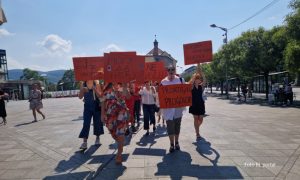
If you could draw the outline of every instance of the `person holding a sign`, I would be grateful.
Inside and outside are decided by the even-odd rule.
[[[205,86],[206,80],[205,82],[205,77],[201,69],[202,68],[200,68],[197,73],[194,74],[189,82],[189,83],[193,85],[192,88],[192,106],[189,107],[189,113],[193,114],[194,118],[194,126],[196,134],[196,140],[200,140],[201,138],[199,130],[202,123],[205,112],[205,105],[203,97],[203,93]]]
[[[171,153],[175,151],[176,150],[180,150],[179,141],[179,137],[181,125],[181,121],[185,107],[179,107],[177,108],[166,108],[162,109],[162,113],[163,117],[166,121],[167,126],[167,130],[169,137],[170,143],[170,147],[169,152]],[[161,82],[161,85],[166,86],[168,85],[183,84],[185,83],[183,79],[175,75],[175,67],[171,65],[167,68],[168,74],[168,76],[164,78]]]
[[[146,135],[149,135],[149,122],[150,120],[150,125],[153,124],[153,131],[154,133],[156,129],[155,122],[155,112],[154,110],[155,106],[155,102],[156,92],[154,87],[152,86],[150,86],[150,82],[148,81],[145,82],[145,87],[142,88],[139,93],[140,94],[142,98],[142,102],[144,118],[144,130],[147,130]]]
[[[83,121],[83,127],[80,133],[79,138],[83,138],[83,142],[79,149],[83,150],[87,149],[87,141],[89,134],[91,120],[93,117],[94,135],[96,136],[95,145],[100,145],[100,135],[104,133],[102,121],[100,119],[100,103],[99,98],[101,95],[101,91],[99,83],[99,81],[88,80],[88,81],[80,83],[80,87],[79,98],[80,99],[84,98],[84,102]]]
[[[112,83],[108,83],[105,87],[103,91],[103,97],[101,107],[101,118],[106,125],[112,137],[117,141],[118,145],[118,151],[116,157],[116,164],[121,164],[122,162],[122,155],[125,137],[124,136],[128,125],[129,115],[128,109],[124,100],[121,96],[126,95],[127,88],[123,88],[118,90],[114,88]]]

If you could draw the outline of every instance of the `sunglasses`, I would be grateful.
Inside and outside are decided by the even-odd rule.
[[[176,70],[174,69],[168,69],[168,72],[174,72]]]

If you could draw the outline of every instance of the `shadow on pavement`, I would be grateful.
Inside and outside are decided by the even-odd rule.
[[[71,120],[73,121],[79,121],[83,120],[83,116],[80,116],[76,119]]]
[[[64,175],[66,179],[67,177],[68,176],[73,174],[70,172],[74,171],[79,168],[89,160],[95,157],[91,156],[95,153],[100,146],[98,146],[92,145],[94,146],[90,146],[85,152],[81,151],[78,151],[73,154],[68,160],[61,160],[58,164],[55,169],[55,172],[60,173],[69,173],[67,174],[57,175],[46,177],[51,179],[54,178],[64,178]],[[86,172],[80,172],[81,174],[79,175],[83,176],[84,174],[84,177],[80,177],[80,179],[86,178],[86,176],[90,176],[90,171]],[[77,174],[76,176],[78,179],[79,174]]]
[[[157,168],[158,168],[157,172],[154,174],[157,176],[170,176],[170,179],[183,179],[187,177],[192,177],[202,179],[242,179],[243,177],[237,168],[238,167],[232,166],[217,166],[217,164],[216,164],[212,166],[203,166],[196,164],[191,164],[192,160],[190,154],[186,152],[182,151],[176,151],[173,153],[166,154],[163,158],[163,161],[157,164]]]
[[[17,127],[27,125],[33,124],[35,122],[25,122],[27,123],[23,123],[15,125],[15,127]]]
[[[91,175],[89,171],[85,171],[87,172],[76,172],[63,174],[59,174],[50,176],[46,176],[46,177],[42,179],[46,180],[50,180],[54,179],[52,180],[65,179],[86,179],[84,178],[90,179],[91,177]]]
[[[220,157],[220,155],[215,149],[211,147],[211,143],[205,140],[207,139],[203,138],[200,141],[193,143],[196,147],[197,153],[198,151],[200,155],[211,162],[213,166],[217,166],[218,161]],[[212,155],[215,154],[215,158],[213,159],[209,158],[210,155]]]

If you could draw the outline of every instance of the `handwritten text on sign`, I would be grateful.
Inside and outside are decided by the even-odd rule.
[[[192,96],[191,92],[192,86],[191,84],[176,84],[178,85],[173,85],[159,86],[159,96],[160,108],[176,108],[180,107],[191,106],[192,104]]]
[[[104,55],[105,59],[104,80],[107,82],[111,82],[115,83],[122,82],[129,82],[133,80],[136,80],[136,82],[143,83],[144,81],[144,75],[143,77],[144,71],[145,57],[143,56],[137,56],[135,52],[114,52],[110,53],[105,53]]]
[[[104,57],[73,57],[73,62],[75,78],[77,81],[96,80],[103,79],[104,77]]]
[[[162,62],[146,62],[145,65],[145,81],[156,81],[160,82],[161,80],[167,76],[167,72],[164,66],[164,63]]]
[[[213,56],[212,53],[212,42],[210,41],[205,41],[201,42],[193,43],[189,44],[185,44],[183,45],[184,51],[184,59],[185,65],[203,63],[212,61]]]

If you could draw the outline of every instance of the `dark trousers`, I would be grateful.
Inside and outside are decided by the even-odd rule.
[[[101,112],[96,110],[86,109],[85,107],[83,114],[83,119],[84,117],[83,123],[83,127],[80,133],[79,138],[88,138],[90,129],[91,121],[92,117],[93,119],[93,125],[94,135],[99,136],[102,134],[104,134],[103,124],[101,120],[101,115],[100,117]]]
[[[150,105],[144,104],[143,103],[143,107],[144,121],[144,129],[147,130],[149,129],[149,122],[155,126],[155,115],[154,106],[156,105],[152,104]]]
[[[134,103],[134,120],[136,120],[136,123],[139,123],[140,119],[140,115],[141,101],[140,100],[136,100]]]

